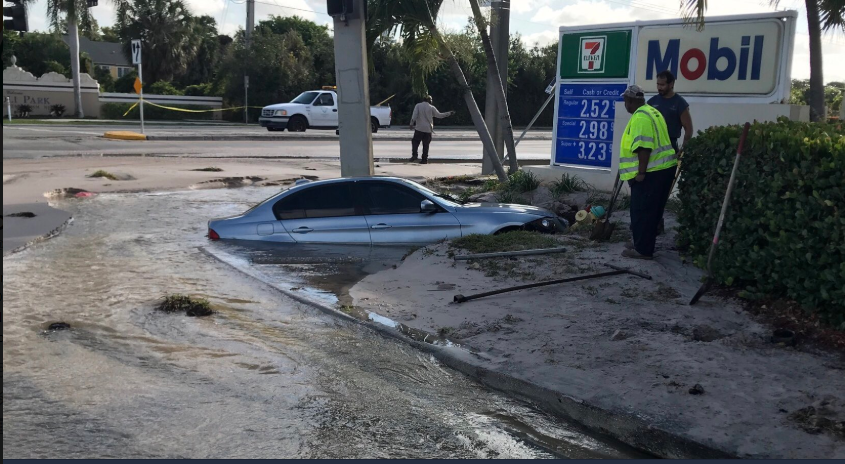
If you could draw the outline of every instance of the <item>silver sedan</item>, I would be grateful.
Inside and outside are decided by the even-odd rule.
[[[303,181],[259,204],[241,215],[209,221],[208,237],[213,240],[227,239],[293,243],[385,244],[426,244],[473,234],[492,234],[513,230],[534,230],[546,233],[560,232],[566,227],[565,223],[548,210],[530,206],[494,203],[474,203],[462,204],[447,196],[441,195],[407,179],[383,177],[363,177],[336,179],[311,182]]]

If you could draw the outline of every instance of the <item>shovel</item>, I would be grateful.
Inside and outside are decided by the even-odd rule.
[[[715,252],[718,246],[720,234],[736,177],[742,149],[750,128],[750,123],[745,123],[739,142],[734,163],[724,199],[722,205],[720,214],[713,239],[710,249],[707,262],[707,273],[705,281],[690,301],[689,305],[694,305],[709,289],[712,284],[712,263]]]
[[[616,179],[614,186],[614,191],[607,212],[605,219],[597,222],[594,226],[593,230],[590,236],[590,240],[604,241],[609,240],[615,228],[615,224],[611,223],[610,221],[616,200],[621,190],[623,184],[620,180],[618,173]]]

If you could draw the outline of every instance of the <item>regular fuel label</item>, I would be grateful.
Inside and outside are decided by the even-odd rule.
[[[627,84],[569,84],[565,83],[560,85],[556,138],[555,163],[560,164],[580,165],[611,168],[612,150],[615,110],[613,102],[620,101]]]

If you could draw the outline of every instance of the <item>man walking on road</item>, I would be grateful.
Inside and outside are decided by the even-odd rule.
[[[684,145],[693,137],[693,125],[689,109],[689,105],[683,97],[674,92],[675,78],[671,71],[666,70],[659,73],[656,78],[658,95],[655,96],[648,100],[648,104],[656,109],[662,114],[667,126],[669,136],[672,142],[672,146],[677,153],[679,149],[678,139],[680,138],[682,128],[684,133]]]
[[[631,204],[630,209],[633,244],[621,254],[625,257],[639,259],[652,259],[659,225],[667,202],[669,193],[677,167],[677,154],[672,145],[665,120],[659,111],[646,104],[643,89],[636,85],[630,85],[623,94],[626,109],[632,116],[622,136],[620,151],[619,173],[620,181],[628,181],[631,192]]]
[[[432,138],[434,123],[434,118],[444,118],[452,115],[456,112],[452,111],[441,113],[432,104],[432,99],[430,95],[426,95],[423,102],[418,103],[414,108],[410,124],[410,128],[415,131],[412,141],[412,162],[418,160],[418,149],[421,142],[423,146],[423,154],[420,164],[427,164],[429,152],[429,148]]]

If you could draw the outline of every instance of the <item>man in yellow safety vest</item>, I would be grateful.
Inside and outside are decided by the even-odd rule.
[[[630,211],[633,240],[622,253],[624,257],[639,259],[653,259],[658,227],[663,214],[677,167],[677,154],[672,145],[665,120],[658,110],[646,104],[643,89],[636,85],[630,85],[623,94],[626,109],[632,116],[623,133],[620,150],[619,176],[621,181],[628,181],[631,192],[631,204]]]

